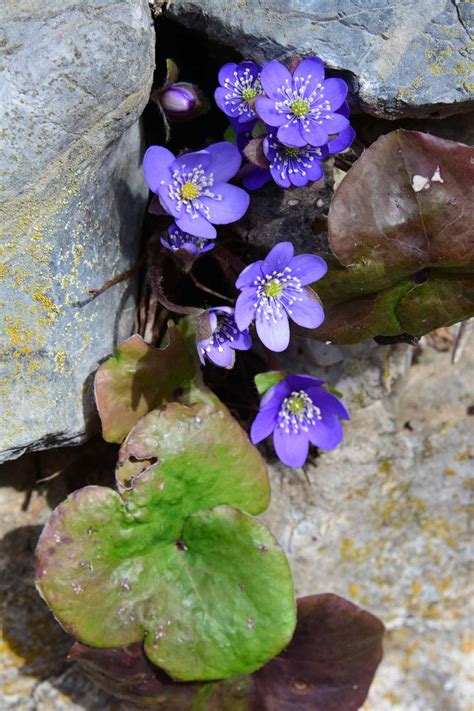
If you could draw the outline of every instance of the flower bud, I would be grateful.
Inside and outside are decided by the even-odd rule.
[[[186,88],[176,86],[172,86],[162,93],[160,98],[162,107],[166,113],[172,116],[175,114],[184,114],[188,113],[194,109],[196,102],[195,98],[191,92]]]
[[[168,119],[172,121],[185,121],[190,120],[206,112],[209,108],[208,103],[200,90],[195,86],[189,83],[182,82],[173,85],[167,88],[159,94],[159,102]]]

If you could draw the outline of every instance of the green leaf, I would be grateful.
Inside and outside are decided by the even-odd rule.
[[[179,76],[179,69],[173,59],[167,57],[166,62],[166,75],[165,86],[169,86],[175,83]]]
[[[339,391],[338,390],[327,383],[324,383],[321,387],[338,398],[341,399],[344,397],[343,393]]]
[[[133,500],[143,506],[159,504],[154,520],[162,519],[164,528],[172,521],[202,508],[210,508],[225,503],[255,515],[262,513],[269,506],[270,492],[267,472],[263,459],[256,448],[251,445],[247,435],[232,416],[226,411],[201,403],[189,407],[178,403],[172,403],[147,415],[134,427],[121,448],[116,475],[119,491],[128,498],[131,485]],[[141,477],[144,470],[150,472],[149,476]]]
[[[233,144],[236,145],[237,140],[236,139],[236,133],[232,126],[229,125],[227,129],[225,131],[223,135],[224,140]]]
[[[279,371],[268,371],[270,372],[260,373],[255,376],[254,381],[258,392],[261,397],[264,393],[279,382],[283,380],[286,376],[285,372]]]
[[[267,127],[266,126],[261,120],[257,121],[252,130],[251,134],[253,138],[258,138],[258,137],[267,135],[268,131]]]
[[[138,335],[132,336],[118,347],[114,356],[105,361],[98,369],[95,378],[95,398],[102,424],[102,431],[104,439],[109,442],[121,443],[136,422],[146,414],[163,403],[175,400],[175,392],[189,383],[195,375],[196,370],[195,365],[183,338],[174,324],[170,322],[168,326],[169,343],[163,348],[155,348],[149,345]]]
[[[399,130],[381,137],[355,162],[338,188],[330,207],[328,221],[330,245],[339,263],[331,263],[327,275],[314,286],[321,298],[326,311],[326,319],[322,326],[312,332],[315,337],[340,343],[356,343],[375,336],[422,335],[435,328],[446,326],[474,315],[474,298],[466,281],[474,275],[474,247],[472,237],[474,212],[471,188],[474,175],[474,150],[462,144],[418,132]]]
[[[143,641],[148,658],[178,680],[199,680],[224,678],[256,670],[289,642],[296,622],[291,577],[285,556],[264,525],[234,506],[255,514],[267,508],[270,491],[263,460],[231,415],[203,403],[189,407],[173,402],[143,418],[130,433],[121,450],[117,478],[120,493],[94,485],[75,492],[53,512],[41,536],[37,550],[37,587],[63,627],[80,641],[93,647],[106,648]]]

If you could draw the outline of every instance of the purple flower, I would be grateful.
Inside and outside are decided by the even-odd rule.
[[[264,168],[248,162],[241,171],[241,176],[244,187],[249,190],[254,190],[261,187],[271,180],[270,172],[268,168]],[[255,122],[248,124],[241,124],[247,128],[240,128],[236,133],[236,144],[241,154],[244,155],[244,149],[253,138],[251,131],[253,129]],[[235,123],[231,120],[233,127]]]
[[[324,64],[319,58],[311,57],[301,61],[292,75],[283,65],[276,61],[270,61],[261,71],[261,81],[266,97],[256,99],[256,112],[267,125],[278,127],[277,138],[285,145],[299,147],[309,144],[313,146],[322,146],[328,143],[330,135],[339,133],[349,125],[348,117],[336,112],[344,102],[348,91],[347,84],[341,79],[336,78],[324,79]]]
[[[226,64],[219,70],[218,79],[220,85],[215,92],[215,100],[220,109],[230,118],[237,119],[238,123],[244,123],[256,118],[256,114],[250,103],[259,95],[263,93],[260,81],[261,66],[251,61],[244,61],[239,64],[233,63]]]
[[[354,140],[356,135],[354,129],[349,125],[338,134],[330,140],[327,147],[330,155],[344,151],[351,145]],[[345,102],[336,113],[338,113],[347,118],[349,118],[350,112],[347,102]]]
[[[269,389],[262,398],[259,411],[251,427],[250,437],[253,444],[257,444],[273,433],[273,443],[279,459],[287,466],[298,467],[305,463],[308,453],[310,443],[324,450],[332,450],[343,440],[343,429],[339,419],[350,419],[350,415],[344,405],[333,395],[321,387],[324,381],[305,375],[290,375]]]
[[[247,329],[239,330],[235,322],[234,315],[234,308],[222,306],[210,308],[207,313],[208,314],[212,335],[208,338],[197,341],[197,349],[199,357],[204,366],[206,357],[218,366],[226,368],[232,368],[235,360],[235,355],[234,350],[249,350],[252,345],[252,340]]]
[[[327,270],[327,265],[321,257],[304,253],[295,257],[292,242],[283,242],[278,244],[270,251],[265,260],[260,260],[247,266],[241,273],[236,282],[236,287],[242,291],[236,302],[235,317],[238,328],[244,331],[255,318],[257,334],[266,347],[273,351],[279,352],[285,350],[289,343],[289,318],[299,325],[308,328],[317,328],[324,321],[324,312],[317,296],[307,285],[323,277]]]
[[[263,149],[266,157],[270,163],[270,172],[273,179],[280,187],[287,188],[291,186],[304,186],[311,182],[319,180],[324,174],[321,161],[329,155],[327,146],[316,147],[308,144],[302,147],[287,146],[279,141],[275,132],[271,132],[264,140]]]
[[[212,145],[201,151],[185,154],[177,158],[166,148],[159,146],[151,146],[145,154],[143,164],[146,181],[153,192],[158,195],[161,204],[166,211],[173,216],[179,228],[189,234],[210,239],[217,235],[214,224],[228,224],[241,218],[246,211],[249,203],[249,195],[242,189],[226,182],[238,172],[241,162],[241,157],[237,148],[226,141]]]
[[[181,249],[188,251],[191,255],[196,255],[204,253],[214,248],[215,244],[211,241],[188,234],[182,231],[177,225],[173,224],[168,229],[168,239],[161,238],[161,243],[168,249],[175,252]]]

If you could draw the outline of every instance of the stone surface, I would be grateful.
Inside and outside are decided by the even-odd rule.
[[[406,345],[337,347],[300,339],[289,354],[294,368],[325,376],[343,392],[352,414],[352,421],[345,425],[345,440],[337,451],[321,454],[303,470],[287,470],[276,463],[270,447],[264,447],[270,463],[273,504],[264,518],[289,555],[298,595],[331,591],[352,600],[379,616],[386,625],[385,655],[363,711],[470,711],[472,694],[468,653],[472,646],[470,631],[468,547],[472,489],[472,416],[466,413],[474,403],[473,391],[468,388],[474,357],[467,347],[459,364],[450,365],[452,340],[445,328],[443,332],[423,339],[411,367],[407,367],[413,353]],[[33,585],[33,552],[39,531],[50,512],[70,491],[86,484],[111,484],[117,448],[96,439],[80,447],[29,454],[0,468],[0,565],[3,572],[0,583],[0,611],[3,621],[3,640],[0,646],[0,708],[30,711],[118,711],[121,706],[94,688],[76,665],[70,666],[63,660],[70,643],[37,595]],[[57,476],[35,487],[36,478],[51,477]]]
[[[273,460],[271,471],[272,507],[263,517],[289,556],[299,595],[329,591],[342,595],[378,615],[386,625],[385,656],[363,710],[368,711],[469,711],[472,707],[472,642],[471,627],[472,611],[466,603],[473,583],[469,570],[469,517],[472,510],[472,416],[467,413],[474,400],[469,383],[474,363],[473,351],[454,366],[450,364],[451,353],[436,351],[425,338],[408,375],[401,362],[389,369],[403,377],[392,379],[391,394],[383,396],[385,376],[382,363],[394,357],[385,346],[352,361],[334,381],[352,411],[352,422],[345,425],[345,441],[335,452],[323,453],[306,466],[306,472],[285,469]],[[348,357],[343,349],[330,346],[326,354],[319,343],[311,361],[306,355],[306,373],[323,374],[325,368],[335,375],[336,364],[327,362]],[[379,378],[375,377],[378,358]]]
[[[0,466],[0,588],[0,708],[4,711],[83,711],[119,711],[119,704],[98,690],[78,668],[65,660],[72,641],[62,630],[38,595],[34,585],[34,551],[42,526],[53,509],[79,481],[83,483],[111,483],[116,450],[101,442],[93,441],[82,446],[29,454]],[[62,474],[40,485],[35,484],[37,477],[54,477],[58,472]]]
[[[293,54],[319,54],[330,69],[341,71],[350,82],[352,91],[363,110],[384,117],[445,115],[465,110],[473,96],[474,88],[470,55],[474,15],[472,4],[461,0],[305,0],[173,0],[168,10],[168,14],[189,26],[203,31],[223,44],[231,46],[246,58],[262,62],[272,59],[286,60]]]
[[[90,394],[90,376],[100,361],[130,332],[133,320],[133,282],[120,284],[91,300],[86,290],[99,288],[110,278],[130,268],[136,262],[141,224],[147,193],[140,166],[142,136],[137,120],[149,96],[154,64],[154,34],[147,0],[135,2],[98,0],[35,3],[23,0],[3,4],[3,49],[4,53],[3,102],[6,129],[3,144],[2,167],[5,181],[0,248],[0,433],[0,460],[18,456],[25,450],[81,441],[94,415]]]

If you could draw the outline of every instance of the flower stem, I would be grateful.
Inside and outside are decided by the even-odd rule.
[[[234,299],[232,299],[224,295],[217,292],[201,283],[190,271],[189,276],[193,282],[196,287],[201,290],[215,296],[232,304],[234,303]]]

